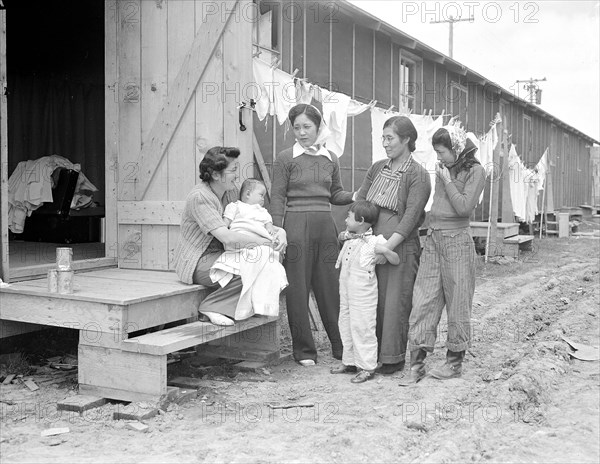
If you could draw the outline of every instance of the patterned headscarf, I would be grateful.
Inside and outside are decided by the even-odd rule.
[[[464,129],[458,125],[447,125],[442,127],[444,129],[448,132],[451,140],[452,145],[452,149],[456,154],[457,158],[465,149],[467,136]]]

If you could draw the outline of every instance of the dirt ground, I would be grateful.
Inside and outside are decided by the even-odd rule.
[[[204,378],[196,399],[180,405],[171,404],[164,413],[144,421],[150,428],[146,433],[131,430],[126,422],[112,420],[112,413],[124,404],[114,403],[80,414],[56,410],[56,402],[77,393],[73,374],[40,369],[31,376],[41,387],[32,393],[22,384],[1,385],[0,422],[0,459],[1,463],[92,462],[427,462],[599,462],[600,362],[571,359],[562,335],[582,344],[599,346],[600,289],[599,274],[600,242],[596,239],[536,239],[533,250],[517,262],[479,264],[473,311],[474,343],[466,359],[462,378],[441,382],[429,377],[410,389],[397,386],[402,373],[378,377],[361,385],[350,384],[350,376],[328,374],[335,362],[322,332],[314,333],[319,341],[319,361],[315,367],[304,368],[289,360],[256,372],[241,372],[230,364],[211,367],[195,367],[193,356],[170,365],[169,377],[182,372]],[[446,334],[442,322],[436,352],[427,359],[428,367],[442,363],[445,355],[444,343]],[[68,426],[70,432],[52,437],[41,437],[44,429]],[[308,406],[272,410],[268,404],[293,404]],[[283,329],[282,348],[289,348],[289,333]]]

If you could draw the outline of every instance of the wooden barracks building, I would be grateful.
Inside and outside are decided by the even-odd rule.
[[[195,317],[202,289],[177,282],[171,263],[185,197],[198,180],[198,164],[207,149],[216,145],[239,146],[242,153],[241,165],[257,167],[243,170],[242,175],[269,175],[275,154],[292,144],[292,136],[272,118],[259,124],[243,91],[253,80],[253,59],[269,57],[283,71],[366,104],[376,99],[379,107],[459,116],[466,128],[477,134],[484,133],[498,112],[525,165],[534,165],[548,147],[555,209],[591,202],[590,146],[598,142],[457,62],[347,2],[162,0],[71,0],[35,3],[3,0],[0,12],[0,193],[0,278],[12,285],[0,289],[0,337],[26,332],[44,325],[70,327],[80,330],[78,383],[89,393],[122,400],[153,398],[166,393],[166,354],[201,343],[231,347],[277,349],[277,320],[267,319],[258,324],[215,330],[193,322],[176,336],[169,332],[133,341],[126,339],[130,332]],[[9,230],[9,178],[20,162],[57,154],[77,164],[96,189],[93,209],[77,212],[58,205],[54,212],[33,214],[25,222],[26,239]],[[370,120],[367,113],[349,119],[345,152],[340,160],[345,188],[357,189],[372,161]],[[48,294],[45,274],[55,267],[55,244],[42,241],[52,231],[54,241],[73,247],[73,267],[76,271],[74,294]]]

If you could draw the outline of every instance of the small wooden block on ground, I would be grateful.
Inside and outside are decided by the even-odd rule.
[[[149,428],[148,426],[139,422],[129,422],[128,424],[127,422],[127,427],[133,430],[141,432],[146,432],[150,429]]]
[[[108,401],[104,398],[85,395],[76,395],[65,399],[61,401],[57,405],[57,410],[73,411],[78,412],[83,412],[90,409],[102,406]]]
[[[3,379],[2,385],[7,385],[11,383],[11,381],[17,376],[14,374],[8,374],[4,380]]]
[[[131,403],[131,404],[124,406],[119,405],[116,411],[113,412],[113,420],[131,420],[140,421],[152,418],[158,414],[158,409],[153,407],[144,407],[139,403]]]
[[[71,431],[68,427],[64,427],[62,428],[53,428],[44,430],[41,432],[41,436],[45,437],[68,433]]]
[[[31,380],[24,380],[23,382],[27,387],[29,390],[34,391],[38,390],[40,388]]]

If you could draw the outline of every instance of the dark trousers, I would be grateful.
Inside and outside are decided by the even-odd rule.
[[[286,212],[284,225],[287,235],[288,245],[284,264],[287,274],[289,285],[286,291],[287,312],[292,338],[294,359],[299,360],[309,359],[316,360],[317,354],[311,331],[309,311],[309,293],[312,287],[316,299],[321,319],[332,346],[333,353],[341,358],[342,344],[338,326],[339,308],[339,272],[334,268],[339,250],[336,227],[330,212]]]
[[[215,252],[200,258],[193,276],[193,283],[203,285],[214,290],[200,303],[199,312],[212,312],[219,313],[234,319],[236,309],[242,290],[242,281],[240,276],[234,276],[230,282],[224,287],[220,287],[219,283],[213,283],[209,276],[211,266],[221,256],[222,252]]]
[[[378,279],[377,334],[379,345],[379,362],[389,364],[393,364],[405,361],[405,357],[408,339],[409,319],[412,308],[413,289],[419,266],[419,260],[421,251],[419,238],[416,234],[404,240],[394,251],[400,256],[400,265],[385,264],[375,266]],[[377,223],[374,229],[374,234],[381,234],[387,239],[391,236],[400,220],[398,216],[386,209],[382,209]]]

